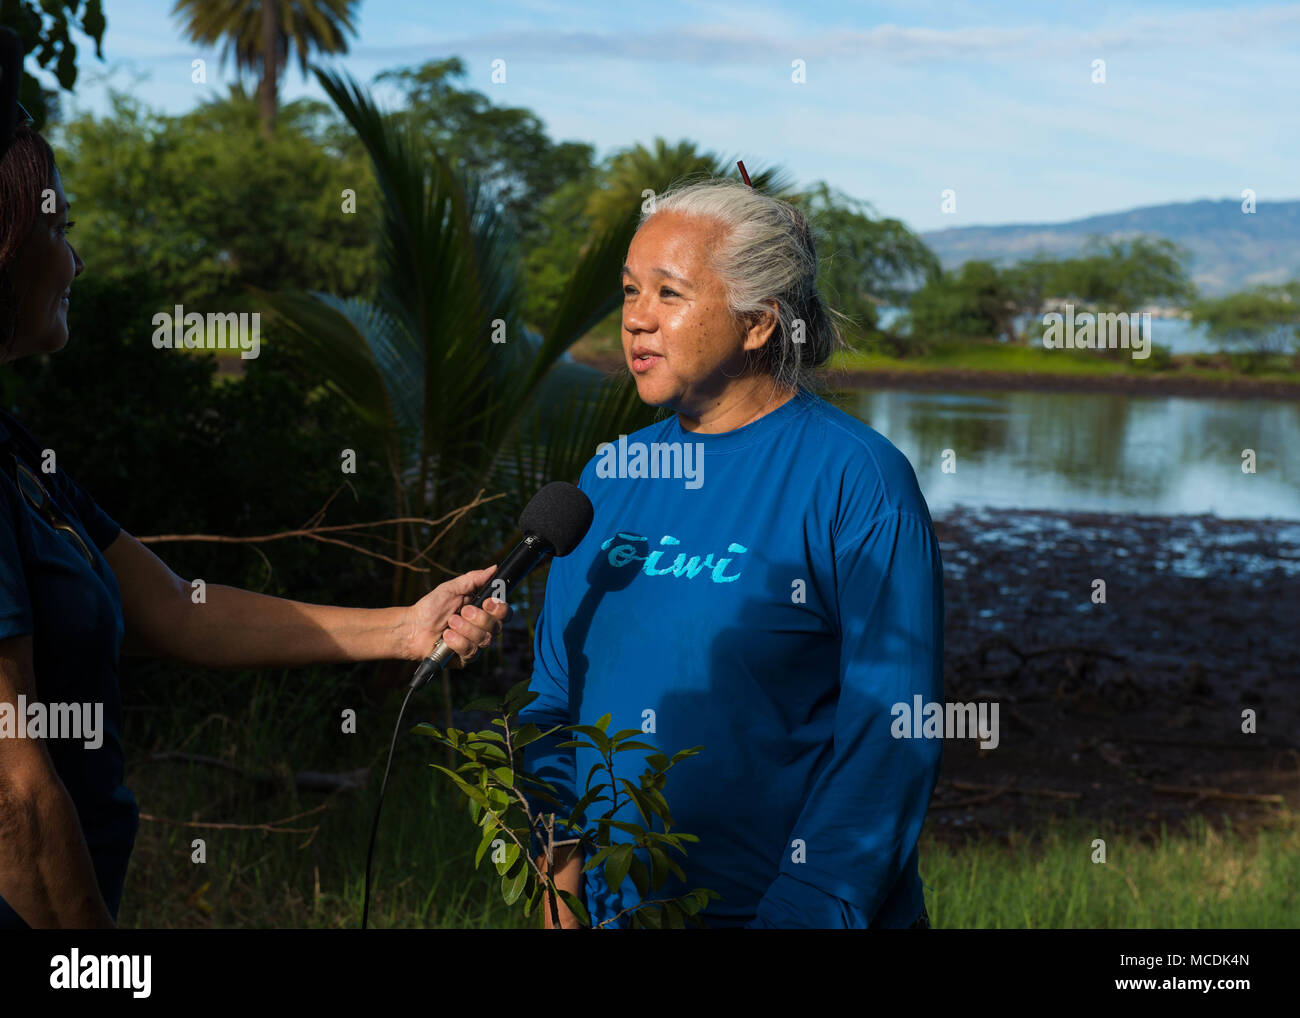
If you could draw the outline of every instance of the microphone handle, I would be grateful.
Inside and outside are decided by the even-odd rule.
[[[489,597],[497,597],[506,601],[510,592],[553,548],[537,534],[527,533],[524,538],[507,556],[486,586],[479,590],[470,603],[479,609]],[[457,654],[440,638],[432,653],[420,663],[410,685],[413,691],[419,690]],[[506,589],[501,596],[496,593],[502,585]]]

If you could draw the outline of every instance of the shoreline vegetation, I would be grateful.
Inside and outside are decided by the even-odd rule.
[[[1084,351],[1062,351],[993,343],[977,345],[965,344],[959,348],[907,359],[856,351],[837,354],[824,369],[827,383],[833,388],[922,389],[970,389],[1133,393],[1145,395],[1282,399],[1300,399],[1300,374],[1291,358],[1278,357],[1259,370],[1246,371],[1229,354],[1185,354],[1140,361]],[[588,337],[570,349],[575,361],[611,374],[625,369],[623,356],[616,348]]]

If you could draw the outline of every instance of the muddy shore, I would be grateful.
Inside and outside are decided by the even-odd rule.
[[[995,750],[950,739],[930,817],[937,831],[1003,833],[1040,827],[1047,816],[1077,815],[1154,837],[1163,821],[1176,830],[1196,811],[1217,826],[1227,817],[1240,832],[1257,828],[1300,806],[1300,522],[1018,511],[956,511],[935,520],[945,566],[946,632],[945,699],[950,702],[998,701],[1001,742]],[[1257,734],[1243,734],[1243,710],[1255,711]],[[1097,579],[1105,580],[1105,604],[1093,603]]]

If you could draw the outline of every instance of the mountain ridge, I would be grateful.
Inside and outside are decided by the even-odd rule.
[[[979,259],[1005,265],[1037,253],[1066,258],[1080,252],[1091,234],[1117,240],[1143,235],[1166,238],[1185,247],[1190,254],[1187,270],[1204,296],[1218,296],[1264,284],[1282,283],[1300,277],[1300,200],[1257,202],[1255,213],[1243,213],[1241,199],[1205,200],[1146,206],[1058,223],[1036,223],[957,227],[920,233],[921,239],[936,253],[945,269],[957,268],[967,260]]]

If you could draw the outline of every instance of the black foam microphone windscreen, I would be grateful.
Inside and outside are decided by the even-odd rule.
[[[556,481],[545,485],[525,507],[519,519],[519,528],[524,534],[535,533],[554,549],[554,556],[567,556],[581,541],[590,527],[593,517],[593,507],[586,495],[572,483]]]

